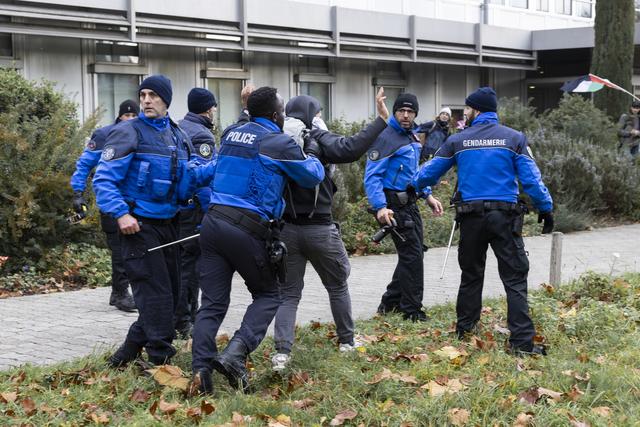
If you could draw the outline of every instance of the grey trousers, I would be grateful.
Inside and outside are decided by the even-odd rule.
[[[350,266],[347,254],[338,229],[335,224],[327,225],[299,225],[288,223],[283,228],[280,238],[286,244],[288,251],[286,283],[281,286],[282,303],[278,309],[275,319],[274,337],[276,349],[279,353],[290,353],[295,337],[295,327],[296,315],[304,284],[304,276],[308,259],[318,274],[329,295],[330,305],[338,337],[339,343],[351,343],[354,335],[354,325],[351,308],[351,301],[347,283],[347,279],[350,273]]]

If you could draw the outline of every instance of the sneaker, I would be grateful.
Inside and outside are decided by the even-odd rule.
[[[286,369],[291,359],[290,354],[281,353],[277,353],[271,358],[272,364],[272,370],[276,372],[280,372]]]
[[[361,342],[354,338],[350,343],[340,343],[339,346],[339,352],[344,353],[353,351],[364,347],[364,343]]]

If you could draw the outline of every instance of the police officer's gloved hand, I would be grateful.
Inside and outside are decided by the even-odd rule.
[[[311,137],[310,135],[306,135],[304,139],[303,152],[307,155],[315,157],[319,159],[323,158],[322,157],[322,149],[320,145],[315,138]]]
[[[538,223],[542,223],[544,221],[543,227],[542,230],[542,234],[547,234],[552,232],[554,227],[554,220],[553,215],[551,211],[543,213],[539,213],[538,218]]]
[[[75,212],[79,213],[83,213],[87,210],[87,206],[88,204],[84,198],[82,192],[78,191],[76,191],[75,193],[74,191],[73,204],[73,208]]]

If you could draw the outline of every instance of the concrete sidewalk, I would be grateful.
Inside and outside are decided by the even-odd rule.
[[[0,300],[0,317],[2,324],[0,331],[0,370],[26,363],[47,364],[72,359],[98,351],[102,351],[120,343],[137,314],[121,312],[108,305],[110,287],[63,293],[12,298]],[[635,224],[564,235],[562,277],[564,281],[574,278],[587,270],[609,273],[612,267],[613,252],[621,255],[615,263],[613,272],[637,271],[640,264],[640,224]],[[357,319],[366,319],[374,315],[381,296],[392,275],[396,262],[395,254],[350,258],[352,265],[350,284],[354,315]],[[425,256],[425,291],[424,304],[428,306],[452,300],[456,297],[460,274],[457,264],[457,248],[453,247],[444,279],[439,279],[445,248],[430,249]],[[309,265],[305,279],[306,283],[298,314],[298,323],[307,323],[313,320],[332,321],[327,295],[315,271]],[[525,238],[530,260],[529,288],[534,290],[541,283],[548,281],[551,236]],[[235,275],[230,309],[220,332],[232,333],[240,324],[242,315],[251,298],[240,278]],[[485,296],[504,295],[504,290],[498,276],[495,257],[488,255],[484,292]]]

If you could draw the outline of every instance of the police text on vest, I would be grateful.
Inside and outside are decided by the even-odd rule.
[[[233,142],[246,143],[244,144],[252,145],[256,136],[256,134],[233,131],[228,134],[227,138],[226,139]]]

